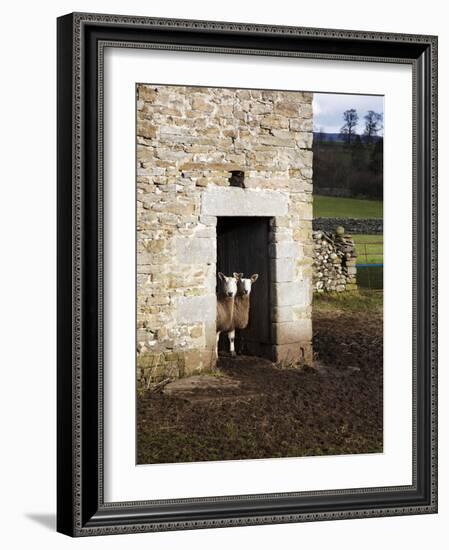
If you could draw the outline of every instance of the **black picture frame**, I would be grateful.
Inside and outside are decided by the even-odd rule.
[[[428,513],[437,512],[437,377],[436,350],[437,172],[437,37],[432,36],[181,20],[76,13],[60,17],[57,22],[58,36],[57,78],[58,82],[58,227],[58,402],[57,530],[70,536],[79,536],[276,523]],[[413,482],[410,486],[222,497],[133,502],[105,503],[103,497],[102,462],[103,457],[102,436],[103,417],[102,402],[102,167],[102,123],[100,106],[102,99],[102,47],[106,42],[128,47],[134,44],[172,49],[282,56],[289,55],[327,59],[406,63],[413,68],[413,229],[414,233],[413,270]]]

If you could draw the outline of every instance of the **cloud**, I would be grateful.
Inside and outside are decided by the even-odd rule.
[[[363,117],[369,109],[382,113],[384,112],[383,96],[369,95],[346,94],[314,93],[313,101],[314,129],[318,130],[321,129],[326,132],[338,132],[343,124],[343,111],[353,108],[357,110],[359,117],[359,123],[357,127],[357,132],[362,134],[364,125],[363,122]]]

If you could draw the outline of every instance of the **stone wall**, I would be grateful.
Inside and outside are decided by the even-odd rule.
[[[271,273],[271,298],[270,309],[273,358],[311,359],[312,241],[312,94],[307,93],[169,86],[137,85],[137,341],[139,386],[144,387],[164,377],[174,378],[211,368],[215,365],[216,265],[216,216],[270,216],[269,253]],[[234,172],[243,172],[243,188],[230,186]]]
[[[343,218],[314,218],[313,223],[313,229],[316,231],[320,230],[328,232],[332,232],[337,226],[344,226],[345,230],[353,234],[383,234],[383,219],[365,219]]]
[[[343,227],[339,226],[334,232],[322,231],[313,231],[314,251],[313,274],[313,287],[316,292],[334,291],[339,292],[356,289],[356,252],[354,242],[350,235],[345,234]]]

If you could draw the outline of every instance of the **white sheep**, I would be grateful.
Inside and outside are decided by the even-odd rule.
[[[249,321],[250,301],[250,297],[252,285],[258,278],[258,274],[254,274],[249,278],[244,278],[242,273],[235,273],[233,274],[237,281],[237,293],[234,302],[233,329],[244,330],[248,325]]]
[[[219,281],[218,285],[217,302],[217,310],[216,329],[217,333],[216,344],[216,353],[218,357],[218,345],[219,337],[221,332],[226,332],[229,340],[231,354],[235,355],[234,343],[235,333],[233,321],[235,297],[237,292],[237,280],[234,276],[228,277],[219,271],[218,276]]]

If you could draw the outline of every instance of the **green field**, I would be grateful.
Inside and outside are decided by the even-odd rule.
[[[313,301],[314,315],[326,314],[326,312],[344,312],[352,314],[365,313],[370,313],[376,315],[382,315],[383,299],[382,293],[376,292],[362,288],[360,288],[355,291],[349,292],[314,294]]]
[[[357,259],[357,264],[383,264],[383,235],[352,235],[356,245]]]
[[[354,218],[383,218],[383,202],[381,201],[356,199],[314,195],[314,217],[331,217]]]
[[[383,214],[383,202],[381,201],[345,198],[315,195],[314,198],[314,217],[349,218],[382,218]],[[383,264],[383,235],[359,235],[352,235],[356,245],[357,259],[358,264]]]

